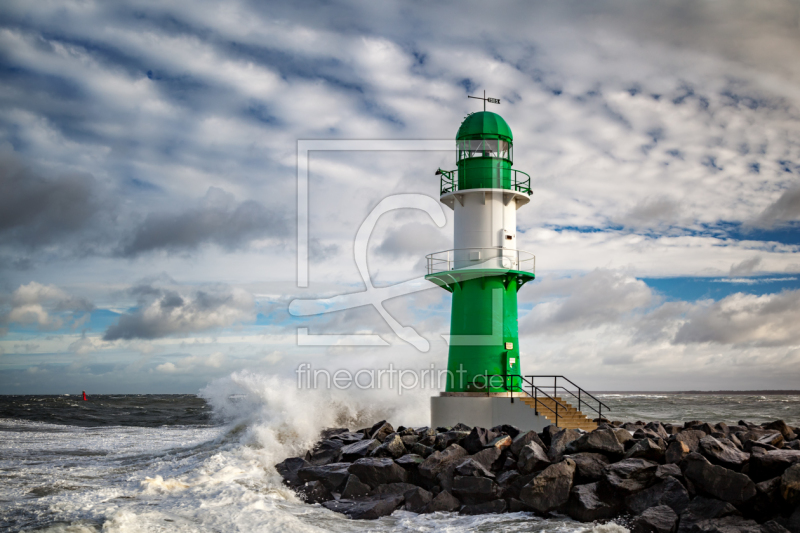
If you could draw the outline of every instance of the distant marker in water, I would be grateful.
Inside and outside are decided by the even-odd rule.
[[[83,399],[84,401],[88,401],[87,395],[86,395],[85,391],[82,391]]]

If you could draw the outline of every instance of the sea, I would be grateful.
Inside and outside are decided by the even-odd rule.
[[[475,516],[441,513],[422,515],[401,511],[375,521],[351,520],[316,505],[307,505],[283,484],[273,465],[285,458],[298,455],[315,442],[321,429],[328,427],[364,428],[381,419],[408,426],[426,425],[430,392],[398,395],[381,392],[315,391],[299,390],[291,380],[241,371],[209,385],[194,395],[92,395],[84,402],[80,394],[53,396],[0,396],[0,531],[26,531],[75,533],[188,532],[501,532],[625,533],[625,522],[586,525],[561,516],[542,518],[526,513]],[[734,423],[741,419],[756,423],[778,419],[800,426],[800,394],[668,393],[599,393],[598,397],[611,409],[606,415],[613,420],[679,422],[691,420]]]

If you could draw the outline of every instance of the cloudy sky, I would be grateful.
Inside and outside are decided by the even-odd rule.
[[[466,96],[487,91],[515,133],[515,167],[532,175],[533,201],[518,212],[519,246],[536,254],[537,280],[519,291],[523,372],[564,375],[593,390],[656,390],[798,388],[800,369],[800,7],[797,1],[525,2],[436,3],[314,2],[124,2],[8,0],[0,12],[0,393],[139,392],[192,392],[239,369],[291,377],[299,363],[330,369],[444,367],[451,298],[440,289],[386,292],[385,311],[426,341],[426,352],[401,338],[371,305],[303,317],[289,312],[290,302],[365,291],[353,245],[360,226],[385,197],[406,193],[438,199],[438,168],[455,168],[452,150],[315,150],[308,155],[308,287],[298,286],[298,141],[453,140],[461,119],[481,106]],[[366,254],[373,286],[384,289],[425,274],[424,254],[452,247],[452,211],[431,200],[436,210],[396,209],[378,218]],[[380,335],[383,346],[298,346],[298,327],[310,335]]]

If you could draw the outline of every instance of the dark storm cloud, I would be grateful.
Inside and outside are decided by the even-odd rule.
[[[237,203],[231,195],[216,187],[211,187],[200,205],[175,213],[164,212],[150,214],[133,232],[120,254],[128,257],[154,251],[181,252],[194,250],[202,245],[212,243],[230,250],[240,248],[253,239],[269,237],[286,238],[288,225],[285,212],[267,209],[264,205],[252,200]]]
[[[106,331],[102,339],[107,341],[140,339],[155,339],[175,335],[184,335],[211,330],[255,319],[254,302],[251,294],[243,290],[220,285],[186,294],[176,290],[144,285],[132,288],[130,292],[140,300],[135,310],[120,316],[117,323],[112,325]]]
[[[0,242],[26,248],[34,248],[85,232],[98,236],[97,225],[101,219],[108,221],[114,202],[101,188],[94,178],[87,174],[68,174],[55,179],[45,179],[23,165],[9,149],[0,150]]]

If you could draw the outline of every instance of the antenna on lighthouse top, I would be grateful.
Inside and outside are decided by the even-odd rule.
[[[479,99],[483,100],[484,110],[485,112],[486,110],[486,104],[487,102],[496,104],[500,104],[500,99],[498,98],[486,97],[486,92],[484,89],[484,96],[482,97],[468,96],[468,98]]]

